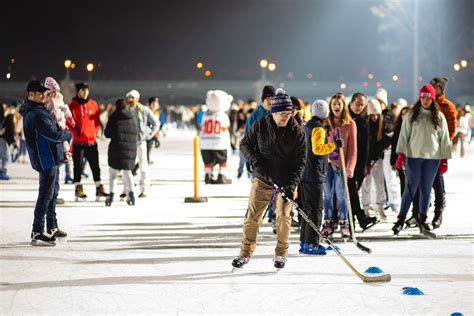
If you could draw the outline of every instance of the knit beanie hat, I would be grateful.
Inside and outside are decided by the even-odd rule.
[[[134,90],[129,91],[126,95],[127,98],[131,96],[132,97],[136,99],[139,99],[140,98],[140,94],[137,90],[133,89]]]
[[[319,99],[319,100],[314,101],[311,107],[311,112],[313,117],[315,116],[321,119],[324,119],[328,117],[329,113],[329,107],[328,103],[324,100]]]
[[[371,98],[373,99],[369,99],[367,105],[367,111],[368,115],[378,115],[382,114],[381,104],[380,103],[377,99]]]
[[[76,83],[75,86],[77,92],[82,89],[88,89],[89,87],[87,82],[79,82],[81,83]]]
[[[430,82],[433,86],[437,86],[443,91],[444,91],[446,87],[448,82],[448,78],[444,77],[434,77]]]
[[[377,89],[375,94],[375,98],[385,103],[386,106],[388,106],[388,95],[387,90],[383,88],[378,88],[380,89]]]
[[[51,91],[55,91],[59,92],[60,91],[60,87],[59,85],[54,78],[50,77],[46,77],[45,80],[44,86],[49,90]]]
[[[402,98],[399,98],[395,101],[397,102],[393,102],[402,108],[406,107],[408,104],[406,100]]]
[[[282,88],[278,88],[275,93],[271,100],[271,113],[273,113],[285,111],[292,111],[293,109],[293,105],[290,98],[285,92]]]
[[[304,104],[303,104],[302,100],[294,96],[291,96],[290,98],[292,102],[293,106],[295,110],[302,110],[300,109],[304,108]]]
[[[419,95],[420,99],[422,97],[429,97],[433,100],[436,100],[436,89],[430,84],[424,84],[420,90]]]
[[[275,94],[275,89],[274,87],[270,85],[265,85],[262,92],[262,98],[261,96],[262,102],[268,97],[273,97]]]

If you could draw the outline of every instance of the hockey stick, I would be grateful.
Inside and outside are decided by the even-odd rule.
[[[370,254],[371,253],[371,249],[363,245],[358,241],[357,240],[355,236],[354,219],[352,214],[352,210],[350,198],[347,181],[347,177],[345,163],[345,159],[344,154],[342,146],[339,150],[340,155],[343,174],[343,180],[345,188],[346,201],[348,206],[349,216],[349,221],[352,234],[352,240],[355,246],[360,249],[360,250]],[[337,131],[339,139],[339,128]]]
[[[325,237],[314,223],[303,211],[296,202],[289,197],[286,196],[285,192],[281,189],[275,184],[272,185],[279,191],[281,195],[284,200],[289,202],[297,211],[302,217],[320,237],[326,243],[331,246],[336,253],[344,262],[362,281],[366,283],[377,282],[390,282],[391,278],[391,274],[383,274],[374,276],[363,274],[356,270],[353,265],[349,262],[333,243],[326,237]]]

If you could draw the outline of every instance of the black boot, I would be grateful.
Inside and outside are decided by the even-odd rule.
[[[397,221],[393,227],[392,230],[394,233],[394,235],[398,235],[399,233],[403,228],[405,221],[405,216],[399,216]]]
[[[114,193],[112,192],[111,191],[107,197],[106,196],[105,205],[107,206],[111,206],[112,203],[114,198]]]
[[[215,183],[216,184],[231,184],[232,182],[232,180],[227,178],[225,175],[221,174],[219,174],[217,179]]]
[[[421,213],[421,211],[418,215],[418,223],[420,231],[420,233],[431,238],[436,238],[436,235],[430,231],[430,228],[426,222],[427,216],[427,214],[425,213]]]
[[[212,175],[210,173],[206,173],[205,176],[205,184],[211,184],[212,182]]]
[[[127,199],[126,197],[126,202],[127,204],[133,206],[131,205],[135,205],[135,201],[134,192],[130,191],[128,194]]]
[[[372,227],[378,223],[378,221],[376,217],[363,217],[358,220],[359,222],[359,224],[363,231],[364,231]]]
[[[436,229],[440,227],[442,223],[442,216],[443,210],[441,209],[435,209],[435,214],[433,219],[432,222],[433,229]]]

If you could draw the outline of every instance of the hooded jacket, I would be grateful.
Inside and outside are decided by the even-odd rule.
[[[304,130],[292,116],[285,127],[278,127],[274,121],[272,116],[268,115],[254,123],[241,141],[240,148],[241,152],[253,167],[255,177],[271,185],[270,179],[280,186],[291,186],[294,190],[300,182],[305,167],[306,159],[306,139]]]
[[[69,106],[75,126],[67,125],[73,133],[73,140],[75,144],[88,145],[92,145],[96,143],[97,134],[100,130],[100,116],[97,103],[91,99],[82,99],[75,96]]]
[[[42,103],[38,103],[26,99],[20,108],[20,113],[23,117],[23,126],[27,149],[32,167],[35,171],[45,171],[50,169],[55,166],[60,165],[64,160],[63,141],[70,141],[72,136],[70,130],[60,130],[56,123]]]
[[[264,117],[265,117],[270,114],[270,111],[268,111],[261,105],[259,105],[256,111],[252,113],[246,122],[245,129],[245,134],[249,131],[252,125],[257,121]]]

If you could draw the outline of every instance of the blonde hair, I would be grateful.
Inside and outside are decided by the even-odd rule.
[[[334,100],[338,100],[342,103],[343,107],[341,115],[341,126],[346,125],[352,124],[352,120],[347,104],[346,104],[344,95],[341,93],[337,93],[333,96],[332,96],[329,102],[329,107],[330,111],[329,116],[330,121],[333,122],[335,116],[334,115],[332,111],[332,103]]]

